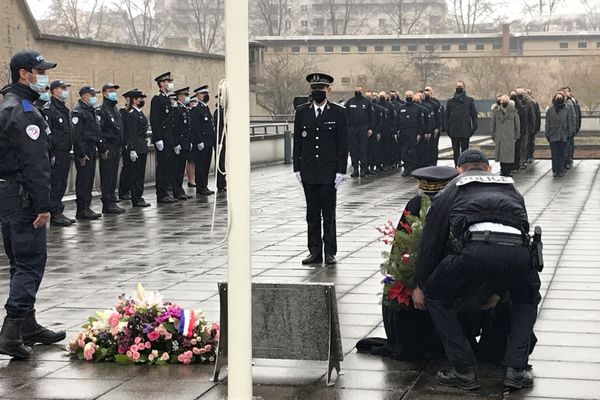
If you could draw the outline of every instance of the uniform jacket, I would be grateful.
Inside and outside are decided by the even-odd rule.
[[[347,114],[348,126],[351,127],[365,127],[368,129],[373,129],[373,110],[370,101],[366,97],[361,95],[362,96],[355,96],[349,99],[345,104]]]
[[[209,106],[202,102],[199,102],[198,105],[191,110],[191,124],[192,122],[191,140],[194,147],[197,147],[197,144],[204,143],[205,147],[203,151],[210,150],[211,147],[215,146],[216,140],[215,130],[213,118]]]
[[[398,117],[400,136],[410,144],[410,143],[414,144],[418,135],[423,135],[425,128],[425,109],[421,106],[413,102],[410,102],[400,107]]]
[[[457,93],[450,99],[448,101],[446,106],[445,117],[446,130],[449,136],[453,138],[467,138],[471,137],[478,127],[478,117],[473,98],[469,97],[464,93]]]
[[[48,151],[48,138],[49,128],[40,110],[32,104],[40,96],[24,84],[15,83],[2,90],[5,95],[4,100],[0,105],[0,178],[8,181],[20,183],[24,187],[24,192],[29,194],[33,213],[37,214],[49,211],[50,182],[50,161]]]
[[[106,98],[105,98],[102,103],[97,109],[97,114],[100,118],[101,136],[104,142],[116,145],[121,146],[123,133],[123,122],[121,114],[116,106],[117,103]]]
[[[434,107],[430,104],[426,102],[418,103],[422,108],[424,115],[424,133],[430,134],[434,131],[436,123]]]
[[[101,152],[106,151],[106,147],[101,138],[101,130],[99,122],[99,116],[96,115],[96,110],[79,99],[78,103],[71,112],[71,119],[73,126],[73,148],[76,159],[81,159],[87,156],[91,158],[96,155],[96,149]]]
[[[152,140],[154,144],[155,142],[163,140],[165,147],[169,146],[174,147],[173,140],[173,109],[168,95],[161,91],[151,99],[150,121],[152,132]]]
[[[313,103],[307,103],[297,108],[295,116],[294,129],[293,167],[295,172],[301,172],[302,182],[308,184],[334,184],[336,173],[345,174],[348,160],[348,140],[346,111],[344,107],[328,101],[324,107],[322,115],[317,119]]]
[[[426,97],[424,101],[425,104],[429,104],[434,110],[434,121],[433,119],[434,130],[437,129],[441,132],[443,129],[444,112],[444,108],[438,100],[432,97]]]
[[[64,102],[53,97],[52,97],[50,102],[42,109],[42,111],[51,131],[50,137],[50,141],[53,151],[70,151],[72,147],[72,134],[73,128],[70,116],[70,111],[66,106]]]
[[[518,113],[512,100],[506,110],[501,106],[495,105],[492,112],[491,127],[491,136],[495,143],[495,158],[496,162],[505,163],[514,163],[515,147],[516,142],[520,135],[520,121]]]
[[[180,103],[173,109],[174,117],[174,146],[180,145],[183,151],[189,151],[191,142],[191,125],[190,110],[184,105]]]
[[[546,138],[550,142],[557,142],[559,141],[566,142],[572,130],[572,119],[569,113],[569,110],[565,103],[564,107],[559,107],[556,105],[552,105],[546,110],[545,133]]]
[[[125,123],[125,135],[126,151],[135,151],[139,154],[144,154],[148,153],[148,148],[146,138],[147,138],[148,120],[142,111],[133,107],[127,112]]]

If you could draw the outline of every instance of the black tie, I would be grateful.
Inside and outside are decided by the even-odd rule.
[[[320,108],[318,108],[317,111],[317,119],[319,119],[321,117],[322,113],[322,109]]]

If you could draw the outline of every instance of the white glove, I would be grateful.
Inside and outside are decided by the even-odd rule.
[[[180,154],[182,149],[181,145],[178,145],[174,147],[174,151],[176,155],[179,155]]]
[[[336,172],[335,183],[335,188],[337,189],[341,183],[343,179],[343,174],[337,173]]]
[[[191,151],[193,147],[193,144],[191,143],[189,143],[189,146],[188,151]]]
[[[202,151],[205,147],[204,143],[202,142],[200,143],[198,143],[197,147],[199,151]]]
[[[302,184],[301,171],[300,173],[299,171],[294,173],[296,178],[300,184]]]
[[[162,140],[158,140],[160,141],[155,142],[155,146],[158,151],[163,151],[164,147],[164,142]]]
[[[135,150],[131,150],[133,151],[130,151],[130,158],[131,162],[136,162],[139,157],[138,156],[137,152]]]
[[[55,156],[52,156],[50,160],[51,166],[54,166],[56,162],[56,160]]]

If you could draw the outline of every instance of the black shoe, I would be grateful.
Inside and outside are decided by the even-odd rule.
[[[142,198],[138,200],[132,200],[132,206],[135,207],[143,207],[141,208],[149,207],[152,205],[148,203]]]
[[[360,174],[356,171],[354,172],[350,175],[352,178],[357,178],[359,175]]]
[[[565,169],[567,170],[571,169],[571,165],[570,164],[566,164],[568,165],[565,165]]]
[[[517,389],[528,388],[533,387],[534,383],[533,370],[529,369],[518,370],[511,367],[507,367],[503,384],[504,386],[509,388],[519,390]]]
[[[158,203],[169,204],[175,203],[176,201],[173,197],[169,196],[165,196],[167,197],[159,198],[157,200]]]
[[[98,214],[94,212],[88,207],[88,208],[82,210],[78,210],[76,214],[76,219],[79,220],[96,220],[100,218],[102,214]]]
[[[471,390],[478,389],[480,385],[479,379],[475,370],[475,368],[471,367],[464,373],[460,373],[454,367],[449,371],[438,371],[436,378],[437,382],[442,385],[447,386],[456,387],[465,390]]]
[[[51,226],[56,226],[67,227],[72,225],[72,223],[70,219],[66,217],[61,213],[60,214],[56,214],[51,216],[51,218],[50,222]]]
[[[406,177],[411,175],[411,171],[405,169],[402,173],[401,176]]]
[[[35,310],[29,315],[24,318],[22,326],[22,336],[24,343],[28,346],[32,346],[37,343],[47,345],[58,343],[66,338],[66,331],[53,331],[44,327],[37,323],[35,316]]]
[[[24,320],[21,318],[14,318],[6,317],[0,333],[0,354],[4,354],[19,359],[25,359],[30,357],[32,353],[31,347],[25,345],[22,338],[22,325]]]
[[[206,188],[199,190],[195,193],[198,195],[203,195],[201,196],[209,195],[213,195],[214,193],[215,192]]]
[[[125,209],[118,206],[117,204],[113,203],[108,203],[103,206],[102,213],[105,214],[121,214],[125,212],[126,211]]]
[[[185,194],[179,194],[175,196],[175,199],[184,201],[189,199],[189,197]]]
[[[359,175],[359,177],[364,177],[368,174],[364,171],[362,169]]]
[[[302,264],[304,265],[315,264],[319,264],[323,262],[323,260],[321,256],[320,255],[316,255],[310,254],[308,257],[302,260]]]
[[[123,195],[119,195],[119,199],[123,201],[128,201],[132,199],[131,195],[129,194],[125,194]]]
[[[337,264],[337,260],[336,260],[335,256],[326,254],[325,257],[325,264],[330,265],[332,265]]]
[[[196,186],[196,184],[191,182],[188,182],[187,184],[189,188],[195,188]]]

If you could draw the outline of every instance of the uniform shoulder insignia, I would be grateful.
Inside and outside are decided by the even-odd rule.
[[[311,102],[306,102],[301,104],[296,107],[296,110],[301,110],[309,108],[311,104]]]
[[[498,184],[514,184],[514,180],[512,178],[508,177],[493,175],[474,175],[468,176],[463,177],[457,181],[456,186],[460,187],[467,185],[471,183]]]
[[[132,108],[133,109],[129,110],[129,113],[133,113],[134,109]]]
[[[24,99],[20,101],[24,112],[29,113],[33,112],[33,107],[32,103],[28,100],[26,99]]]
[[[337,107],[342,109],[346,109],[347,108],[343,105],[338,103],[333,102],[329,102],[334,106],[338,106]]]

